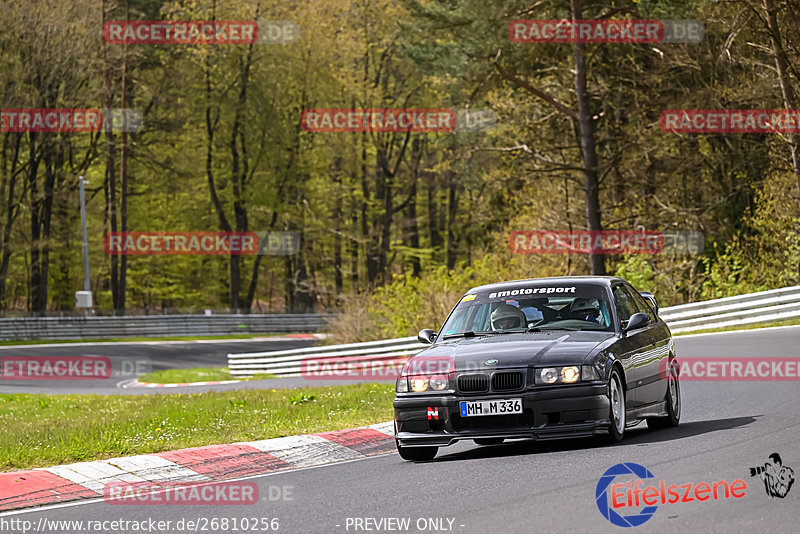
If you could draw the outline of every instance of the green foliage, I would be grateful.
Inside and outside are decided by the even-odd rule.
[[[742,217],[742,227],[724,247],[714,243],[711,255],[702,259],[707,280],[703,284],[702,297],[707,298],[716,298],[800,284],[800,210],[795,203],[786,203],[786,194],[794,185],[794,175],[789,173],[774,173],[767,178],[756,195],[755,207],[752,213],[748,210]]]
[[[233,229],[293,231],[303,235],[300,253],[292,257],[265,257],[137,256],[127,257],[127,312],[229,308],[235,272],[239,301],[257,311],[324,311],[340,305],[348,313],[335,330],[350,340],[413,334],[421,327],[438,324],[461,293],[474,284],[500,279],[589,272],[587,257],[511,257],[506,248],[510,230],[586,228],[580,147],[574,136],[574,121],[522,85],[500,77],[496,65],[569,108],[575,108],[574,46],[511,43],[507,34],[512,18],[558,18],[570,16],[564,1],[320,0],[263,3],[252,0],[130,3],[132,19],[249,19],[301,21],[300,40],[288,46],[105,45],[97,34],[98,2],[10,2],[2,15],[0,94],[4,107],[105,107],[107,68],[112,107],[120,106],[123,63],[130,88],[127,105],[145,112],[143,130],[131,135],[128,168],[128,231],[220,230],[226,221]],[[775,134],[670,134],[658,128],[661,110],[685,108],[784,108],[761,4],[744,9],[739,2],[622,0],[609,9],[599,4],[584,5],[584,17],[696,19],[705,22],[704,40],[699,44],[587,45],[587,81],[600,172],[602,220],[605,228],[668,230],[702,229],[709,244],[701,257],[608,257],[609,269],[658,294],[663,305],[794,284],[798,282],[798,183],[790,168],[787,140]],[[33,310],[44,291],[48,310],[73,310],[74,291],[82,287],[76,177],[86,175],[91,282],[97,308],[111,308],[111,258],[103,251],[103,235],[111,229],[108,176],[115,176],[117,218],[120,211],[120,135],[110,145],[104,135],[49,133],[28,137],[0,131],[0,271],[0,312]],[[498,120],[492,131],[471,133],[312,133],[299,127],[302,110],[313,107],[392,107],[492,109]],[[777,10],[790,66],[799,64],[795,33],[800,24],[798,10]],[[108,18],[125,18],[124,6],[107,3]],[[37,286],[34,274],[48,269]]]
[[[293,392],[289,398],[290,404],[295,405],[302,404],[308,402],[316,401],[316,397],[313,395],[309,395],[301,391]]]
[[[625,279],[631,283],[637,289],[643,291],[647,290],[652,287],[655,272],[643,255],[634,254],[626,257],[618,266],[616,271],[616,275]]]

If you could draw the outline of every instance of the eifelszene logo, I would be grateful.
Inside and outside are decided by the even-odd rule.
[[[639,477],[639,479],[654,478],[654,476],[646,467],[633,463],[621,463],[613,466],[604,472],[596,487],[596,501],[598,508],[603,516],[613,524],[624,527],[629,527],[641,525],[650,519],[657,509],[655,505],[645,507],[637,513],[624,516],[619,515],[609,504],[607,489],[617,476],[631,474]]]
[[[597,506],[601,514],[614,525],[625,527],[634,527],[645,523],[655,514],[659,504],[689,503],[696,501],[740,499],[745,496],[748,488],[745,480],[737,479],[730,483],[723,481],[674,484],[667,485],[665,479],[658,479],[657,485],[645,486],[645,479],[655,479],[653,473],[640,464],[627,462],[617,464],[606,470],[597,483],[595,497]],[[622,482],[614,479],[627,476],[635,479]],[[621,514],[630,510],[636,512],[626,515]],[[641,506],[640,510],[633,510]]]

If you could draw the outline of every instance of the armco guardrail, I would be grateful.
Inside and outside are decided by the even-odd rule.
[[[706,329],[719,328],[782,320],[800,317],[800,285],[784,288],[676,306],[662,309],[659,314],[668,324],[672,332],[676,334]]]
[[[316,347],[268,352],[233,354],[228,354],[228,366],[233,376],[250,376],[254,374],[267,373],[284,377],[301,376],[303,360],[313,360],[316,365],[324,365],[326,361],[334,362],[347,361],[355,363],[378,362],[388,363],[407,359],[427,346],[419,342],[415,336],[379,341]]]
[[[781,320],[800,316],[800,285],[785,288],[664,308],[659,311],[660,317],[666,321],[674,334],[707,329]],[[301,375],[301,365],[304,359],[312,359],[317,363],[326,359],[360,362],[382,361],[386,362],[409,357],[424,349],[427,345],[419,343],[414,336],[380,341],[306,348],[272,352],[237,354],[228,354],[228,363],[232,375],[247,376],[260,373],[266,373],[288,377]]]
[[[129,337],[155,337],[273,333],[278,332],[316,332],[324,328],[327,315],[318,314],[228,314],[224,315],[164,315],[142,316],[90,317],[0,318],[0,340],[22,340],[41,339],[45,340]]]

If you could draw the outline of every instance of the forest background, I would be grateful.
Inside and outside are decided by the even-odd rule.
[[[1,1],[0,22],[0,108],[133,108],[141,111],[145,121],[137,133],[43,133],[0,131],[0,316],[75,313],[75,291],[83,288],[78,176],[86,176],[91,283],[98,314],[196,313],[203,309],[259,313],[340,312],[330,328],[344,341],[414,334],[419,328],[438,325],[457,298],[472,286],[489,281],[569,274],[618,274],[670,305],[798,284],[800,268],[800,203],[799,134],[677,134],[659,128],[659,114],[666,109],[799,109],[800,6],[796,0],[681,1],[627,0],[581,5],[581,1],[373,0],[224,1],[96,0]],[[703,41],[692,44],[527,44],[510,42],[508,26],[513,19],[697,19],[705,25]],[[286,256],[109,256],[102,246],[107,231],[282,231],[300,235],[299,252]],[[532,230],[699,230],[706,238],[700,254],[590,255],[512,254],[507,240],[511,231]],[[293,43],[240,45],[108,44],[101,29],[108,20],[294,20],[301,31]],[[301,111],[310,108],[449,108],[493,111],[497,124],[485,131],[432,133],[315,133],[301,128]]]

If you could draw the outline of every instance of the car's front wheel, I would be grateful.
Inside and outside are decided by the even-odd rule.
[[[610,403],[609,414],[609,440],[612,442],[621,442],[624,436],[626,421],[625,392],[617,369],[613,369],[609,381],[609,392],[608,394]]]
[[[405,460],[412,461],[428,461],[433,459],[436,455],[438,451],[438,447],[434,446],[408,447],[404,447],[398,444],[397,445],[398,454]]]
[[[679,378],[679,369],[677,361],[673,359],[670,362],[667,378],[666,406],[667,416],[661,417],[647,418],[647,424],[650,429],[668,428],[678,426],[681,412],[681,396]]]

